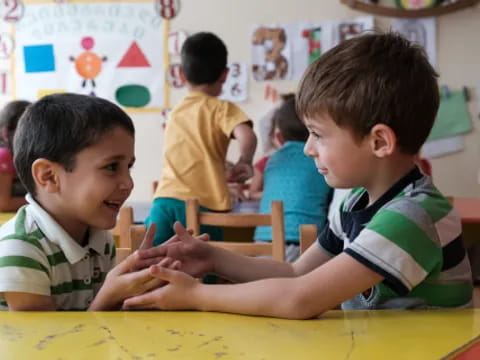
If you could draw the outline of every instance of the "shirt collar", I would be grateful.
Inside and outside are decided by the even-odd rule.
[[[365,190],[348,212],[362,223],[367,222],[386,204],[396,197],[402,190],[410,184],[420,179],[424,176],[416,166],[414,168],[398,181],[378,199],[374,203],[367,207],[368,201],[368,194]]]
[[[80,246],[41,206],[41,205],[36,202],[30,194],[27,194],[26,199],[28,201],[29,205],[27,209],[34,219],[39,228],[48,240],[60,247],[68,261],[72,264],[76,263],[82,259],[91,249],[99,254],[103,254],[107,243],[109,234],[107,231],[93,228],[89,228],[89,238],[85,247]]]

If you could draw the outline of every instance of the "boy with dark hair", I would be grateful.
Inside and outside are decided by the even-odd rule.
[[[71,94],[58,94],[45,97],[30,106],[20,120],[14,139],[14,162],[20,178],[29,192],[27,196],[28,205],[19,209],[16,216],[0,228],[0,310],[104,310],[117,308],[125,298],[142,293],[159,285],[160,281],[151,277],[146,269],[136,272],[131,272],[138,260],[136,253],[130,256],[110,272],[115,260],[115,248],[111,234],[105,230],[114,227],[119,209],[134,187],[129,171],[134,162],[134,127],[130,118],[117,106],[103,99]]]
[[[152,266],[151,273],[170,284],[146,294],[125,301],[124,306],[128,308],[191,309],[302,319],[314,317],[342,303],[342,309],[405,308],[414,307],[465,307],[471,305],[472,294],[471,271],[463,244],[459,217],[447,200],[415,166],[416,155],[433,125],[439,102],[437,75],[429,63],[422,49],[396,34],[369,34],[345,41],[322,56],[308,68],[300,84],[297,100],[297,111],[311,133],[303,151],[314,159],[317,168],[330,186],[353,188],[317,241],[293,264],[242,256],[213,246],[192,236],[179,224],[175,225],[177,236],[161,247],[148,250],[142,255],[161,255],[179,260],[182,270],[195,276],[209,270],[241,284],[227,285],[202,285],[186,273]]]
[[[264,186],[259,209],[259,213],[271,213],[270,207],[271,201],[278,200],[284,201],[284,215],[286,250],[286,261],[291,262],[297,259],[300,254],[299,243],[299,224],[313,224],[317,226],[319,233],[323,228],[326,221],[332,190],[326,183],[323,175],[319,174],[315,165],[304,153],[303,149],[309,134],[307,129],[297,115],[295,107],[295,99],[291,98],[285,101],[275,112],[272,118],[273,122],[274,134],[278,143],[282,145],[268,160],[264,174]],[[272,229],[268,226],[258,226],[255,232],[254,239],[258,241],[272,241]]]
[[[182,69],[187,81],[189,93],[170,113],[164,136],[164,159],[161,177],[155,193],[153,205],[145,224],[156,223],[155,245],[161,244],[173,235],[173,223],[178,220],[185,225],[185,201],[189,198],[198,198],[202,211],[226,211],[232,208],[227,181],[243,182],[253,175],[252,160],[256,146],[256,137],[252,129],[251,122],[241,109],[229,102],[218,99],[227,76],[227,50],[223,42],[214,34],[202,32],[188,37],[182,48],[181,55]],[[231,137],[239,141],[240,157],[238,161],[229,172],[230,178],[226,178],[225,160]],[[209,233],[216,240],[221,240],[222,234],[217,227],[202,227],[202,231]]]

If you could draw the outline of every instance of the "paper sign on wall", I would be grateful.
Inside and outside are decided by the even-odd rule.
[[[436,27],[435,18],[426,18],[422,19],[396,19],[392,20],[392,31],[398,32],[411,41],[421,45],[425,50],[432,66],[436,67]]]
[[[37,4],[25,3],[25,16],[15,26],[15,54],[14,79],[16,92],[13,97],[31,100],[36,100],[40,95],[56,89],[106,98],[123,106],[132,108],[159,109],[164,106],[164,46],[163,41],[164,21],[153,9],[153,2],[83,2],[60,4],[51,3]]]
[[[234,102],[242,102],[247,100],[248,94],[248,77],[247,64],[245,63],[234,62],[234,63],[229,64],[229,71],[227,79],[222,88],[222,93],[220,99],[229,101]]]

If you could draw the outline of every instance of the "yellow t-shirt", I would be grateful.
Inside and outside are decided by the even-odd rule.
[[[154,198],[166,197],[184,200],[195,197],[199,199],[201,205],[213,210],[231,210],[231,203],[225,177],[225,160],[232,131],[238,125],[249,120],[243,111],[232,103],[198,92],[191,92],[171,111],[166,127],[164,141],[164,162],[162,174]]]

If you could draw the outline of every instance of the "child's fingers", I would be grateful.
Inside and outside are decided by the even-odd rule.
[[[155,278],[169,282],[175,281],[179,272],[175,270],[173,270],[156,265],[154,265],[149,268],[151,276],[155,277]]]
[[[135,268],[138,261],[140,260],[139,255],[137,251],[134,252],[127,257],[121,262],[112,269],[111,272],[118,275],[130,272],[130,270]]]
[[[139,248],[140,249],[142,250],[151,248],[153,244],[155,234],[156,230],[156,224],[154,223],[152,223],[148,228],[144,238]]]
[[[167,284],[167,282],[166,281],[155,278],[150,278],[150,280],[149,280],[142,285],[142,289],[143,289],[142,293],[144,293],[151,290]]]
[[[150,292],[151,293],[146,293],[138,296],[132,297],[128,299],[125,300],[123,306],[126,309],[151,309],[155,308],[155,296]]]

